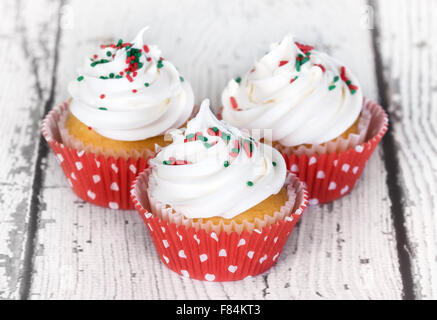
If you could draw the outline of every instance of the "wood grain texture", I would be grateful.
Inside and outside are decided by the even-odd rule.
[[[1,130],[0,151],[0,203],[0,299],[14,299],[20,297],[20,284],[23,274],[23,262],[25,258],[25,249],[31,204],[35,170],[37,160],[39,136],[39,122],[44,112],[44,107],[49,98],[51,90],[55,43],[56,26],[58,7],[56,3],[41,0],[23,3],[15,1],[0,1],[0,41],[0,126]]]
[[[161,263],[139,216],[134,211],[118,212],[95,207],[78,200],[70,189],[53,155],[49,154],[46,174],[41,195],[42,204],[30,298],[95,299],[299,299],[311,298],[352,299],[396,299],[402,297],[402,287],[385,180],[385,169],[378,150],[369,162],[361,179],[352,194],[334,203],[309,209],[291,236],[277,265],[263,275],[234,283],[206,283],[182,278],[169,270]],[[215,106],[219,105],[221,91],[229,79],[249,70],[254,60],[265,52],[271,42],[278,41],[289,31],[309,43],[314,43],[322,50],[330,52],[351,67],[360,79],[366,95],[372,98],[376,97],[373,57],[369,30],[361,28],[360,22],[364,1],[261,1],[257,2],[249,1],[149,1],[145,4],[116,1],[75,1],[67,4],[74,15],[74,27],[63,30],[60,46],[59,68],[56,100],[61,101],[68,98],[67,83],[76,76],[75,70],[83,61],[83,56],[90,53],[101,42],[120,37],[130,40],[143,25],[152,26],[146,37],[148,42],[158,44],[165,58],[175,63],[186,79],[192,83],[197,102],[208,96]]]
[[[408,241],[407,246],[411,259],[415,295],[420,299],[437,299],[437,205],[437,164],[435,160],[437,155],[437,131],[435,127],[437,120],[437,48],[435,40],[437,36],[437,22],[434,15],[437,10],[437,2],[423,0],[412,3],[408,1],[377,1],[377,10],[379,14],[380,44],[388,95],[390,101],[389,110],[392,115],[392,127],[396,144],[399,149],[398,158],[400,170],[399,178],[404,191],[401,200],[404,205],[405,223]]]

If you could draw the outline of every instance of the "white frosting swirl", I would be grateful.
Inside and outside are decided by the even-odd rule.
[[[267,145],[257,142],[252,138],[222,121],[217,120],[210,110],[209,105],[209,99],[202,102],[199,112],[195,118],[189,121],[186,129],[169,131],[173,137],[173,143],[161,150],[150,162],[152,169],[149,186],[149,191],[152,197],[161,202],[169,205],[189,218],[204,218],[218,216],[229,219],[253,207],[273,194],[277,194],[284,185],[286,176],[286,166],[282,155],[276,150]],[[238,142],[239,152],[235,149]],[[197,138],[192,137],[197,133]]]
[[[255,129],[272,129],[272,140],[280,142],[283,146],[294,146],[304,144],[318,144],[326,142],[339,136],[355,122],[359,115],[362,107],[363,99],[362,91],[357,79],[349,70],[336,60],[324,53],[315,50],[311,47],[295,43],[292,36],[286,36],[283,41],[271,46],[271,51],[255,63],[255,67],[238,81],[231,79],[222,94],[223,111],[222,115],[224,120],[240,128]]]
[[[167,129],[179,127],[186,122],[192,112],[194,104],[194,97],[190,84],[182,78],[172,63],[165,60],[160,60],[161,52],[156,46],[143,46],[143,39],[144,27],[132,42],[131,47],[127,44],[109,47],[101,46],[100,50],[91,60],[87,58],[83,67],[79,69],[79,77],[70,83],[68,89],[73,98],[70,107],[71,112],[82,122],[100,134],[108,138],[116,140],[131,141],[141,140],[163,134]],[[128,55],[137,51],[137,65],[133,64],[133,57],[129,63]],[[127,68],[131,67],[128,75]]]

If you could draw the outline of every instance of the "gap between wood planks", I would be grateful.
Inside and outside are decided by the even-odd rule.
[[[35,242],[37,234],[40,206],[40,194],[43,176],[43,164],[48,155],[48,146],[41,134],[40,135],[34,174],[32,185],[32,195],[30,204],[29,217],[27,229],[27,236],[24,250],[23,273],[20,285],[19,296],[20,300],[27,300],[29,297],[31,285],[33,269],[33,261],[35,249]],[[50,110],[54,103],[59,48],[61,33],[61,9],[66,1],[61,0],[58,8],[54,55],[49,95],[44,105],[43,118]],[[22,47],[24,51],[28,51],[26,36],[23,31]],[[36,73],[36,84],[39,90],[38,80],[38,76]],[[33,69],[36,69],[35,61],[32,61]],[[17,5],[17,11],[19,11],[20,1]],[[40,89],[38,93],[40,94]]]
[[[412,274],[410,251],[410,247],[405,226],[405,213],[403,205],[404,193],[398,178],[399,170],[399,160],[397,156],[398,149],[395,143],[393,130],[389,129],[382,141],[382,148],[384,156],[384,162],[387,173],[387,185],[391,202],[391,215],[394,227],[397,246],[397,251],[400,264],[400,271],[403,287],[403,299],[415,299],[414,282]],[[29,218],[23,265],[23,275],[20,286],[20,299],[27,300],[29,297],[31,287],[33,268],[33,261],[35,249],[35,242],[37,234],[40,208],[40,196],[43,174],[43,163],[47,159],[49,150],[44,138],[40,136],[34,177],[32,183],[32,196],[30,205]],[[389,115],[388,107],[391,101],[389,91],[389,86],[383,74],[383,62],[380,53],[380,47],[378,43],[380,37],[378,19],[378,7],[375,0],[369,0],[369,5],[375,10],[375,25],[371,33],[372,45],[375,58],[375,67],[379,97],[381,104]],[[57,26],[55,38],[55,48],[52,73],[49,96],[44,105],[44,116],[49,112],[54,103],[57,67],[58,63],[59,45],[62,32],[60,22],[61,15],[60,11],[66,0],[61,0],[59,4]],[[23,33],[23,50],[26,50],[26,37]]]
[[[399,180],[399,160],[398,155],[399,149],[395,143],[393,126],[390,127],[382,141],[383,159],[387,175],[387,186],[391,204],[391,216],[395,232],[396,244],[399,262],[399,266],[403,287],[403,299],[408,300],[416,299],[417,297],[415,293],[410,252],[410,246],[405,225],[405,212],[403,203],[405,198],[403,190]],[[374,11],[374,17],[375,23],[371,34],[375,63],[375,67],[380,104],[382,105],[389,116],[389,120],[393,121],[394,117],[390,117],[389,106],[391,105],[390,86],[384,75],[383,63],[379,43],[380,37],[377,0],[369,0],[369,5]]]

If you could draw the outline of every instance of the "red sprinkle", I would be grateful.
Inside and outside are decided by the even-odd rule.
[[[341,67],[341,72],[340,76],[342,80],[346,82],[348,79],[346,76],[346,71],[344,66]]]
[[[138,91],[135,89],[133,89],[132,92],[135,93]]]
[[[234,97],[230,97],[230,101],[233,109],[238,109],[238,105]]]
[[[314,47],[313,46],[301,44],[297,42],[295,42],[296,46],[305,54],[310,51],[314,49]]]
[[[151,61],[151,57],[147,57],[146,60],[150,62]]]
[[[216,133],[213,129],[214,128],[208,128],[207,132],[208,132],[209,135],[214,136],[219,136],[220,134],[220,130],[217,129]]]
[[[105,94],[101,94],[100,97],[100,99],[104,99],[105,98]]]
[[[240,149],[239,140],[235,140],[234,144],[234,148],[239,149]]]
[[[316,66],[320,67],[322,70],[324,74],[326,71],[325,67],[323,65],[319,64],[313,64]]]
[[[129,82],[133,82],[133,80],[131,76],[127,74],[126,77],[127,78]]]
[[[92,127],[88,127],[89,130],[92,130]]]
[[[108,47],[112,48],[116,48],[116,45],[114,44],[111,44],[107,45],[101,45],[100,48],[103,49],[107,48]]]
[[[147,45],[144,45],[143,48],[146,53],[150,52],[149,51],[149,49]]]
[[[280,67],[288,63],[290,61],[286,60],[283,60],[279,62],[279,67]]]
[[[290,84],[294,82],[296,80],[296,76],[294,79],[293,77],[290,81]]]
[[[202,136],[202,132],[198,131],[200,132],[196,132],[195,135],[194,140],[198,140],[198,136]]]
[[[250,151],[250,145],[248,141],[244,141],[243,146],[245,151],[249,158],[253,157],[252,156],[252,153]]]
[[[358,87],[354,85],[351,84],[348,86],[350,90],[358,90]]]
[[[94,59],[97,59],[98,57],[97,53],[96,55],[95,53],[93,56]]]

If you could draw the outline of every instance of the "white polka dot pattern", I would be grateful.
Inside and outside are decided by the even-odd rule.
[[[144,219],[157,250],[163,261],[170,269],[183,276],[206,281],[224,281],[244,279],[264,272],[275,264],[287,239],[299,218],[308,204],[308,197],[301,182],[295,177],[290,175],[297,197],[293,210],[281,220],[267,227],[254,229],[250,232],[225,232],[207,231],[203,229],[190,228],[159,218],[158,212],[166,212],[161,205],[152,205],[150,213],[138,201],[146,185],[150,168],[140,174],[134,185],[132,195],[136,208]]]
[[[382,108],[375,103],[367,99],[364,99],[363,108],[371,117],[368,129],[368,135],[372,135],[368,140],[361,144],[350,147],[343,151],[333,153],[329,153],[321,151],[311,154],[302,151],[294,155],[292,150],[281,150],[285,157],[289,170],[299,176],[302,181],[306,184],[311,198],[310,204],[315,205],[329,202],[344,196],[352,190],[360,176],[368,160],[388,128],[388,119],[386,114]]]

